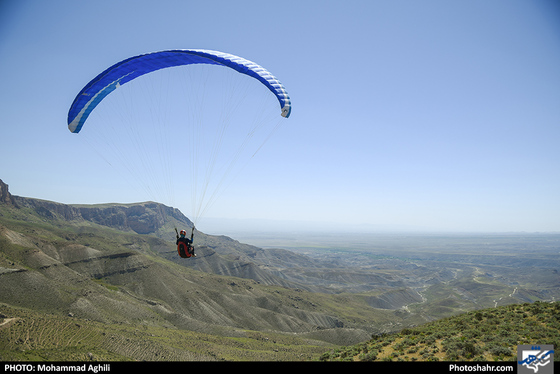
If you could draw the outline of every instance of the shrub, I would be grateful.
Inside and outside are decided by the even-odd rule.
[[[511,352],[510,348],[494,344],[495,345],[491,345],[487,351],[492,355],[497,357],[506,356],[511,356],[512,354],[512,350]]]
[[[377,352],[367,352],[369,353],[364,353],[359,356],[359,360],[362,361],[370,362],[371,361],[375,361],[377,358]]]

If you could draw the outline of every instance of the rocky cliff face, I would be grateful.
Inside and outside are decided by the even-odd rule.
[[[139,234],[150,234],[157,233],[165,224],[171,218],[184,224],[182,226],[192,227],[192,222],[187,218],[177,209],[153,202],[146,202],[137,204],[125,205],[95,206],[76,206],[72,208],[78,211],[81,218],[102,225],[116,228],[122,230],[131,230]]]
[[[0,180],[0,202],[17,207],[31,208],[40,215],[48,219],[56,218],[66,220],[83,220],[125,231],[133,231],[139,234],[156,234],[171,218],[183,227],[192,227],[192,222],[177,209],[153,202],[149,202],[133,204],[111,204],[89,205],[71,205],[37,199],[10,195],[7,184]]]
[[[8,189],[8,185],[6,184],[0,179],[0,203],[3,203],[11,205],[15,205],[14,197],[10,194]]]

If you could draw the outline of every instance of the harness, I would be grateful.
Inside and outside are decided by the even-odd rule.
[[[192,240],[194,233],[194,227],[193,225],[191,236],[191,240],[189,243],[187,238],[180,238],[176,227],[175,229],[177,236],[178,243],[177,245],[177,249],[178,253],[181,258],[190,258],[194,252],[194,248],[192,244]],[[184,241],[182,240],[180,239],[184,239]]]

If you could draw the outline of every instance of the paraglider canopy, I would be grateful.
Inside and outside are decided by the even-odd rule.
[[[90,148],[121,174],[130,174],[134,181],[132,188],[142,187],[152,200],[175,206],[175,190],[181,191],[181,202],[185,193],[190,192],[192,204],[190,217],[195,224],[240,172],[246,163],[256,155],[291,111],[290,99],[283,85],[267,70],[253,62],[231,54],[208,50],[182,49],[148,53],[124,59],[98,74],[76,96],[68,112],[68,128],[73,133],[81,133],[80,138],[87,142]],[[281,116],[277,115],[278,102],[281,109]],[[87,120],[86,130],[81,131]]]
[[[68,127],[71,132],[78,133],[94,108],[110,93],[120,86],[142,75],[158,70],[170,67],[194,64],[205,64],[222,65],[259,80],[277,97],[281,107],[281,116],[288,118],[291,112],[291,105],[289,97],[283,86],[272,74],[262,67],[246,59],[226,53],[208,50],[187,49],[183,50],[173,50],[150,53],[128,58],[112,66],[104,71],[87,84],[79,93],[75,99],[68,113]]]

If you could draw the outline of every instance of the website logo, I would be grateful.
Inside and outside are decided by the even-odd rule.
[[[553,360],[554,350],[554,345],[517,345],[518,373],[523,374],[554,374],[554,364]]]

